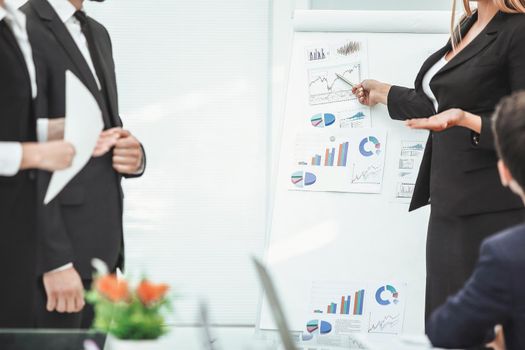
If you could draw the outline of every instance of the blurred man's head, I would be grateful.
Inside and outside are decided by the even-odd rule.
[[[498,164],[502,184],[521,196],[525,202],[525,194],[523,190],[525,187],[525,91],[515,93],[508,97],[503,98],[496,110],[493,124],[493,128],[496,138],[496,145],[500,160]]]

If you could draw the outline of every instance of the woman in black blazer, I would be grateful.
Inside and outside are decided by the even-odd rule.
[[[392,119],[404,120],[410,128],[431,130],[411,204],[410,211],[431,203],[431,212],[427,242],[427,269],[426,316],[461,288],[472,272],[478,257],[481,242],[488,236],[505,228],[523,222],[525,215],[522,201],[500,184],[497,168],[497,158],[491,126],[491,117],[499,100],[514,91],[525,89],[525,0],[478,0],[478,10],[471,12],[468,6],[468,1],[464,1],[468,15],[456,31],[449,43],[427,59],[417,77],[414,89],[390,85],[372,80],[366,80],[353,89],[362,104],[372,106],[378,103],[386,104]]]

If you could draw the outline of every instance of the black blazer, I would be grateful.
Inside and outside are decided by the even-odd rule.
[[[518,350],[525,349],[525,300],[522,295],[525,288],[525,253],[525,225],[521,225],[494,236],[483,243],[478,264],[471,278],[463,289],[456,295],[450,298],[447,303],[435,311],[427,324],[427,333],[434,346],[448,348],[470,348],[484,344],[496,325],[504,325],[507,350]]]
[[[0,328],[23,327],[32,327],[33,297],[35,269],[36,237],[35,232],[36,210],[36,185],[32,171],[22,171],[13,177],[0,177],[0,272],[2,279],[0,290]],[[11,31],[4,21],[0,21],[0,141],[9,141],[24,142],[36,140],[35,130],[36,126],[32,108],[32,100],[30,79],[24,58]]]
[[[507,14],[499,12],[482,32],[465,48],[435,75],[430,84],[439,104],[439,110],[435,111],[433,104],[423,91],[422,83],[425,73],[451,49],[450,42],[426,60],[416,79],[415,89],[393,86],[388,97],[388,110],[392,119],[403,120],[414,118],[427,117],[452,108],[458,108],[482,116],[482,128],[481,135],[476,135],[466,128],[455,127],[442,132],[430,133],[410,209],[414,210],[432,202],[432,207],[441,211],[461,215],[478,214],[520,208],[524,207],[522,201],[507,189],[501,186],[497,169],[497,157],[491,126],[491,118],[497,104],[501,98],[521,89],[525,89],[525,14]],[[462,32],[466,33],[477,19],[477,12],[462,25]],[[479,136],[479,143],[474,140]]]
[[[122,227],[123,195],[121,184],[121,175],[112,169],[112,152],[100,158],[91,159],[84,169],[72,180],[59,196],[48,205],[39,207],[39,235],[41,240],[39,252],[38,273],[44,273],[72,261],[76,268],[84,279],[90,279],[92,275],[91,260],[95,257],[104,260],[112,270],[123,265],[123,231]],[[63,23],[49,3],[45,0],[31,0],[21,8],[26,13],[29,36],[36,55],[43,59],[39,67],[38,81],[39,95],[37,102],[37,117],[63,117],[65,113],[65,71],[70,70],[85,84],[97,101],[102,111],[106,128],[122,126],[118,105],[118,97],[111,41],[107,30],[99,23],[88,17],[96,45],[96,50],[102,61],[101,81],[105,82],[103,91],[99,90],[91,70]],[[38,177],[40,201],[45,194],[50,177],[48,173],[40,172]]]

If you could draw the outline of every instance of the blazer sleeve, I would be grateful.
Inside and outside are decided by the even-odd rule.
[[[427,324],[427,335],[435,347],[452,348],[468,348],[485,344],[492,340],[494,327],[499,324],[504,324],[506,318],[511,312],[511,291],[507,288],[511,285],[510,276],[503,260],[499,258],[496,247],[489,243],[482,244],[480,259],[473,275],[462,290],[434,312]]]
[[[112,66],[113,67],[111,80],[112,79],[116,82],[116,73],[114,69],[115,65],[113,53],[113,46],[111,38],[108,31],[104,26],[99,24],[109,48],[110,55],[109,56],[111,60]],[[136,174],[122,174],[123,177],[127,179],[142,177],[145,172],[147,164],[145,148],[144,148],[143,144],[140,145],[143,158],[143,162],[141,167]],[[122,118],[119,115],[118,117],[121,125],[123,126]]]
[[[510,84],[510,92],[516,92],[525,89],[525,21],[521,21],[522,25],[518,26],[513,34],[509,45],[509,49],[507,58],[508,70],[508,77]],[[495,141],[492,126],[492,121],[493,111],[481,115],[482,125],[478,147],[486,149],[495,149]]]
[[[142,177],[145,172],[147,165],[147,159],[145,150],[143,144],[141,144],[140,147],[141,147],[142,157],[142,165],[138,172],[135,174],[122,174],[123,177],[127,179]]]
[[[436,114],[434,106],[430,99],[421,91],[418,92],[417,90],[399,86],[392,86],[388,95],[388,100],[387,105],[389,114],[392,119],[399,120],[404,120],[416,118],[425,118]]]

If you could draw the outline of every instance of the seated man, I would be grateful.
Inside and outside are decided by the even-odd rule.
[[[482,245],[480,258],[473,274],[462,290],[434,312],[427,324],[427,333],[434,346],[449,348],[468,348],[482,345],[487,342],[497,325],[503,325],[507,350],[525,350],[525,224],[507,230],[486,240]],[[502,100],[496,112],[493,127],[496,138],[496,145],[500,159],[498,166],[502,183],[525,200],[525,92],[520,92]]]

